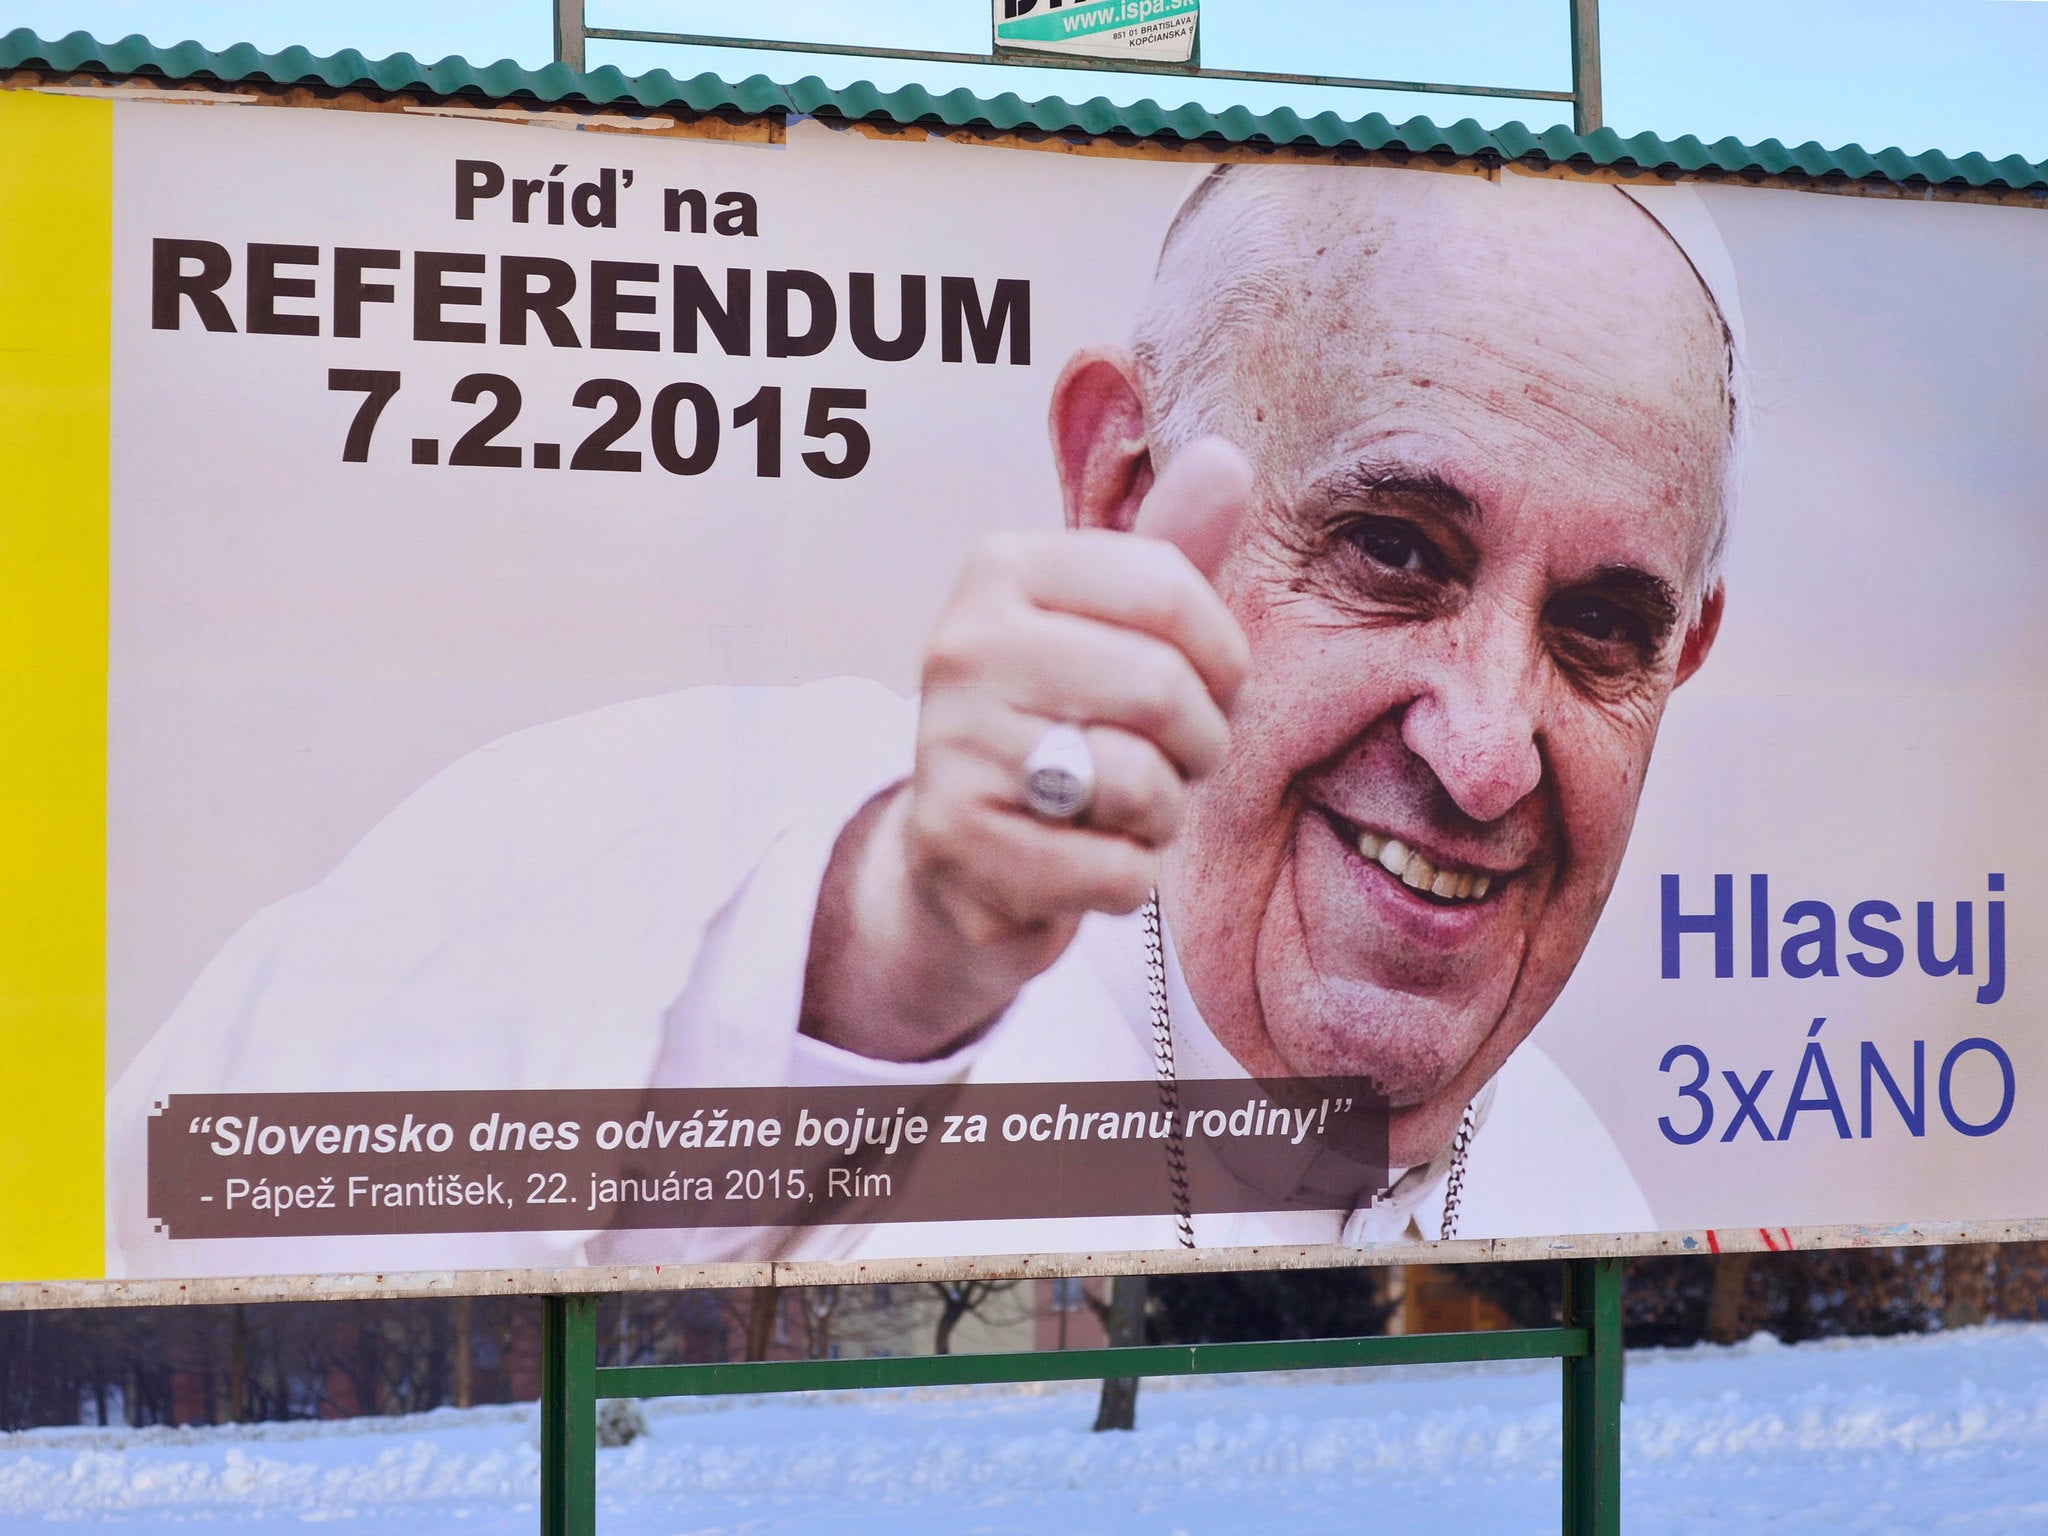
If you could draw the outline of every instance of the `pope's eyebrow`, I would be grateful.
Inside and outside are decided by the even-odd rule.
[[[1365,460],[1335,472],[1318,483],[1318,490],[1332,503],[1399,503],[1413,509],[1434,514],[1448,521],[1470,524],[1483,516],[1478,501],[1440,472],[1429,468],[1383,460]]]

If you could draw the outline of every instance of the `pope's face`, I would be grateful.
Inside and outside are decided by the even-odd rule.
[[[1234,347],[1229,387],[1210,424],[1245,447],[1257,474],[1257,501],[1217,583],[1250,639],[1253,658],[1224,768],[1197,786],[1161,884],[1194,998],[1221,1039],[1254,1073],[1370,1074],[1391,1096],[1397,1165],[1440,1150],[1464,1105],[1549,1008],[1581,955],[1617,874],[1668,693],[1702,654],[1712,626],[1693,627],[1726,467],[1729,416],[1721,326],[1695,275],[1665,233],[1613,188],[1418,175],[1413,207],[1377,188],[1368,213],[1346,205],[1341,175],[1303,182],[1293,222],[1314,258],[1290,268],[1269,319]]]

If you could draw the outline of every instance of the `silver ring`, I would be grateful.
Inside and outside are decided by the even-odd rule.
[[[1027,808],[1044,819],[1069,823],[1078,821],[1086,814],[1096,791],[1096,771],[1093,754],[1082,731],[1071,725],[1062,723],[1050,726],[1026,760],[1023,770],[1023,797]]]

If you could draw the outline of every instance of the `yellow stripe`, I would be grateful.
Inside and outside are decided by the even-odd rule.
[[[0,1280],[95,1278],[104,1274],[105,733],[108,632],[112,105],[103,101],[0,90]]]

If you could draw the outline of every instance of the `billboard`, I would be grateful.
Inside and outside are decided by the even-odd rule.
[[[1013,49],[1112,60],[1145,60],[1186,63],[1193,57],[1199,21],[1199,0],[992,0],[995,44],[999,50]]]
[[[1521,1255],[1595,1238],[1637,1252],[1752,1233],[2039,1219],[2048,1143],[2042,1100],[2043,659],[2048,638],[2048,222],[2029,209],[1460,169],[1077,155],[795,125],[759,139],[580,133],[443,115],[97,101],[13,92],[3,226],[23,274],[0,304],[24,496],[10,508],[11,995],[20,1034],[8,1192],[12,1277],[31,1280],[577,1271],[813,1260],[852,1279],[900,1262],[1144,1253],[1243,1263],[1395,1257],[1450,1239]]]

